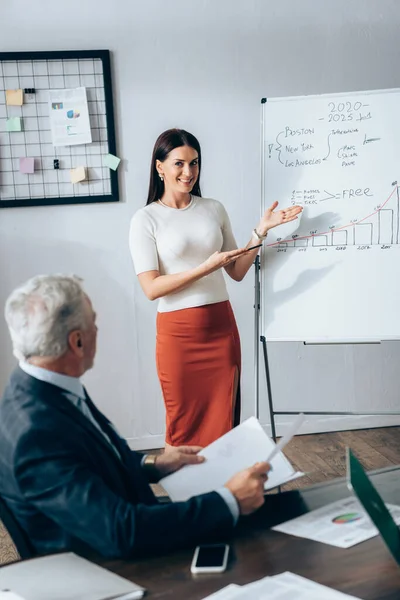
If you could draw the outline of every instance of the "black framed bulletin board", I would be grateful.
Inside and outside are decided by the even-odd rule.
[[[0,53],[0,208],[120,201],[117,168],[120,161],[117,155],[114,118],[110,55],[108,50],[92,51],[69,51]]]

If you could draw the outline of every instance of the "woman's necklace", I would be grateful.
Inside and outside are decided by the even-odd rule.
[[[172,207],[166,204],[160,199],[158,199],[158,202],[165,207],[170,208],[175,208],[177,210],[183,210],[175,207]],[[189,202],[183,209],[187,208],[191,203],[192,201],[192,197],[190,193],[189,198]]]

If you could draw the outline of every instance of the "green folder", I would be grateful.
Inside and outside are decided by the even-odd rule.
[[[398,565],[400,565],[400,533],[399,529],[378,492],[370,480],[359,461],[353,454],[349,448],[347,448],[347,485],[349,489],[353,491],[378,530],[382,538]]]

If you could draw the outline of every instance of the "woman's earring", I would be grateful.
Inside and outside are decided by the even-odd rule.
[[[164,178],[161,174],[159,176],[161,181],[163,182]]]

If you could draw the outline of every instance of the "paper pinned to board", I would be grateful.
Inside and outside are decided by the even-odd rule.
[[[86,90],[85,86],[81,88],[54,90],[49,90],[49,111],[52,139],[54,147],[84,144],[88,144],[92,142],[92,138]]]
[[[195,465],[188,465],[176,472],[161,479],[160,483],[173,501],[183,501],[193,496],[209,492],[220,488],[236,473],[259,462],[265,461],[275,448],[275,444],[267,435],[259,422],[255,417],[251,417],[202,450],[199,454],[206,458],[206,462]],[[304,475],[304,473],[295,471],[281,451],[271,461],[272,470],[268,474],[268,479],[264,486],[267,491]]]

